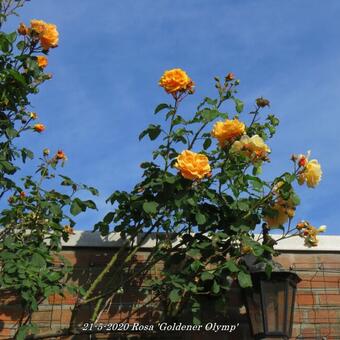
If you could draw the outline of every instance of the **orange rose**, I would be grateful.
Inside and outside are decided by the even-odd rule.
[[[29,29],[27,27],[24,23],[20,23],[20,24],[17,30],[20,35],[27,35],[29,31]]]
[[[40,123],[36,123],[38,124],[35,124],[33,128],[34,130],[35,131],[39,133],[43,132],[45,129],[45,128],[44,124]]]
[[[205,155],[193,152],[189,150],[185,150],[177,157],[177,161],[174,166],[180,171],[182,176],[187,179],[192,180],[198,180],[210,175],[211,170],[208,159]]]
[[[34,19],[30,21],[31,29],[31,31],[33,31],[38,34],[42,33],[42,32],[45,28],[46,22],[45,22],[42,20],[40,20]]]
[[[45,29],[41,32],[39,36],[41,45],[44,50],[48,50],[49,48],[53,48],[57,47],[59,40],[59,33],[58,33],[56,25],[52,24],[45,24]]]
[[[45,68],[48,64],[48,60],[46,56],[37,56],[37,62],[39,67],[41,68]]]
[[[38,35],[41,45],[44,50],[48,50],[49,48],[53,48],[57,46],[58,45],[59,37],[59,33],[58,33],[56,25],[47,23],[41,20],[31,20],[31,32],[34,34]]]
[[[228,120],[228,119],[224,122],[216,122],[211,133],[212,136],[218,139],[219,143],[222,147],[229,142],[242,135],[245,133],[245,124],[241,122],[237,119],[236,118],[232,120]]]
[[[57,160],[67,160],[67,158],[65,154],[62,150],[58,150],[58,151],[55,157],[56,157]]]
[[[194,86],[194,82],[191,79],[187,74],[186,72],[179,68],[175,69],[171,70],[165,71],[159,81],[159,85],[164,88],[167,93],[174,94],[180,91],[182,92],[187,91],[192,91]]]

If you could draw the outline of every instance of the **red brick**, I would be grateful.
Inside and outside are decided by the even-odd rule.
[[[340,318],[340,314],[339,316],[336,310],[313,310],[308,312],[308,319],[310,323],[315,323],[313,324],[320,323],[332,323],[337,322]]]
[[[298,293],[296,297],[296,302],[299,306],[304,305],[313,305],[315,303],[315,299],[313,295],[312,294],[308,294]]]
[[[340,305],[340,291],[339,294],[327,294],[319,295],[319,302],[320,304],[335,305]]]
[[[77,300],[77,297],[68,293],[66,293],[65,292],[64,297],[58,294],[54,294],[48,297],[48,302],[51,304],[59,305],[62,304],[75,304]]]
[[[7,328],[5,328],[1,329],[0,327],[0,338],[4,337],[5,336],[12,336],[14,334],[15,330],[13,329],[14,330]]]

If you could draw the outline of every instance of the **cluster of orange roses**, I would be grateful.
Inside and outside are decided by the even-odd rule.
[[[24,36],[28,36],[35,45],[40,41],[40,45],[43,51],[47,51],[51,48],[54,48],[58,46],[59,38],[59,34],[57,28],[55,24],[47,23],[42,20],[37,20],[35,19],[30,21],[30,27],[28,27],[23,23],[20,24],[17,31],[20,35]],[[36,60],[39,67],[44,68],[48,65],[48,61],[47,57],[43,55],[38,55]]]
[[[245,133],[247,129],[245,124],[236,118],[216,122],[212,128],[211,135],[218,140],[220,147],[228,147],[231,154],[241,154],[250,160],[253,164],[269,160],[268,155],[271,151],[262,138],[258,135],[249,136]],[[183,177],[189,180],[196,181],[211,176],[211,169],[208,157],[203,154],[194,152],[190,150],[184,150],[177,158],[174,167],[178,169]],[[172,94],[175,98],[179,98],[181,94],[188,93],[192,93],[194,84],[186,72],[178,68],[166,71],[159,80],[159,85],[164,88],[167,93]],[[308,160],[309,156],[299,155],[301,156],[293,156],[298,165],[298,182],[300,185],[306,182],[308,187],[314,187],[320,182],[322,174],[321,166],[316,159]],[[275,198],[270,208],[276,212],[274,217],[265,216],[265,220],[269,227],[276,227],[285,223],[295,215],[295,205],[289,200],[284,200],[278,195],[278,191],[280,184],[272,191]],[[256,100],[257,107],[262,107],[269,106],[269,101],[261,97]],[[313,239],[312,232],[309,232],[309,244],[317,244]],[[226,77],[229,81],[234,79],[234,75],[231,73]]]

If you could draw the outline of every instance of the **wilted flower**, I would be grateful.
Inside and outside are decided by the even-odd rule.
[[[295,207],[293,203],[289,200],[285,200],[281,198],[277,198],[279,199],[271,205],[270,208],[272,210],[273,216],[265,215],[263,218],[270,228],[278,227],[279,226],[284,224],[290,219],[294,217],[295,213]]]
[[[270,105],[270,101],[262,97],[258,98],[257,97],[256,102],[257,106],[262,107],[262,108]]]
[[[69,225],[65,225],[63,230],[65,230],[63,231],[70,235],[74,235],[75,233],[73,228]]]
[[[256,135],[250,137],[247,135],[243,135],[239,141],[235,141],[231,147],[230,151],[234,153],[240,153],[249,158],[255,162],[261,160],[267,160],[267,156],[270,151],[270,149],[260,136]]]
[[[305,245],[309,247],[316,246],[318,245],[319,240],[317,239],[317,235],[322,232],[326,232],[326,227],[327,226],[323,225],[318,228],[317,228],[313,226],[308,222],[306,221],[302,221],[297,224],[296,228],[300,231],[299,236],[305,239]]]
[[[192,180],[198,180],[210,175],[211,171],[208,158],[205,155],[193,152],[189,150],[185,150],[177,157],[177,161],[174,166],[180,171],[182,176],[187,179]]]

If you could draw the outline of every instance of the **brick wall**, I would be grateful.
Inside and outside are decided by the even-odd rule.
[[[298,286],[296,302],[293,335],[292,339],[340,339],[340,240],[338,250],[321,247],[317,250],[307,250],[299,246],[282,248],[282,254],[277,259],[284,267],[294,269],[302,279]],[[236,329],[233,333],[223,332],[219,333],[209,332],[204,333],[196,332],[168,333],[164,332],[160,335],[153,336],[151,332],[144,332],[140,338],[167,339],[183,339],[206,340],[213,339],[248,340],[252,338],[249,332],[248,320],[246,315],[240,290],[236,286],[232,289],[228,309],[228,315],[226,319],[217,316],[210,310],[211,300],[203,301],[203,318],[206,322],[215,322],[219,324],[236,324]],[[126,322],[131,324],[138,323],[145,325],[155,324],[159,320],[161,311],[157,302],[141,309],[142,302],[153,297],[139,294],[133,282],[123,293],[114,299],[101,317],[100,322],[107,324],[112,323]],[[115,245],[104,243],[99,247],[89,247],[87,242],[83,248],[81,245],[64,248],[63,255],[74,265],[74,271],[70,279],[73,282],[87,285],[98,274],[115,250]],[[67,294],[63,297],[59,296],[52,296],[45,300],[39,307],[39,311],[33,314],[33,319],[39,326],[41,332],[63,328],[68,326],[76,297]],[[21,314],[20,300],[8,292],[0,292],[0,339],[6,339],[11,338]],[[77,321],[81,323],[88,321],[94,306],[85,306],[80,312]],[[149,252],[147,247],[136,255],[135,262],[142,262]],[[106,338],[117,339],[124,338],[111,334],[97,335],[91,339]],[[151,270],[150,275],[157,275],[160,268],[157,266]],[[86,334],[72,339],[90,339]]]

